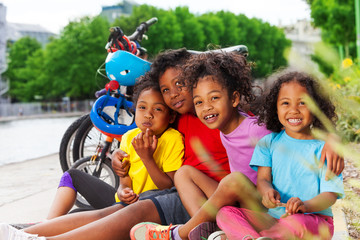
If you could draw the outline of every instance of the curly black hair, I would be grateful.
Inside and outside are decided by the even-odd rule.
[[[182,49],[172,50],[168,50],[158,54],[154,60],[151,66],[149,73],[150,78],[154,81],[158,83],[160,78],[168,68],[181,68],[190,57],[192,55],[185,49],[187,48],[180,48]]]
[[[133,107],[135,108],[140,95],[144,90],[149,90],[151,89],[160,93],[161,93],[160,88],[158,82],[153,81],[150,76],[149,72],[148,72],[142,76],[139,77],[134,86],[134,92],[132,98],[133,103],[134,103]]]
[[[337,118],[335,111],[335,107],[330,100],[329,97],[324,94],[324,91],[321,91],[321,87],[318,81],[313,77],[307,74],[300,72],[296,71],[292,71],[284,74],[279,77],[275,82],[268,93],[263,99],[262,105],[258,112],[259,117],[258,120],[259,123],[264,123],[268,129],[274,132],[280,132],[283,128],[283,127],[278,118],[277,111],[277,101],[280,89],[283,83],[288,83],[294,81],[298,83],[302,86],[306,88],[309,96],[313,99],[320,109],[332,122],[334,125]],[[323,125],[318,118],[314,114],[313,126],[321,129],[325,129]]]
[[[251,66],[247,62],[245,57],[237,53],[231,52],[209,52],[192,56],[186,63],[180,77],[190,89],[192,91],[195,86],[196,88],[199,79],[207,76],[211,76],[227,90],[229,97],[231,97],[234,91],[238,91],[242,99],[247,103],[251,102],[256,98],[252,90],[253,88],[251,80]]]

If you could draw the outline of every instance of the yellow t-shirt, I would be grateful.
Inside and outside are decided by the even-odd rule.
[[[176,130],[172,128],[168,128],[162,135],[158,140],[157,147],[153,155],[155,161],[160,170],[164,172],[168,172],[175,171],[181,167],[183,161],[184,149],[183,137],[181,133]],[[130,162],[130,166],[128,174],[132,181],[132,188],[135,194],[139,194],[146,191],[151,190],[158,189],[151,178],[145,166],[140,158],[137,154],[134,148],[131,143],[132,139],[142,131],[138,128],[126,132],[122,137],[120,145],[120,149],[126,152],[130,156],[126,159]]]

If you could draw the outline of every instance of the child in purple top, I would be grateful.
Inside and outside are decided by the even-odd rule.
[[[257,125],[257,118],[249,116],[244,113],[240,112],[245,118],[231,133],[227,134],[220,132],[220,137],[223,144],[226,150],[229,159],[229,163],[231,172],[240,172],[247,176],[256,186],[257,172],[251,168],[249,164],[256,144],[262,137],[271,132],[264,127]]]

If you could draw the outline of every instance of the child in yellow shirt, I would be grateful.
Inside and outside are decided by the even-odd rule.
[[[123,135],[119,149],[128,154],[122,161],[129,161],[130,167],[128,173],[125,177],[120,177],[120,185],[116,195],[117,202],[121,201],[122,204],[129,204],[138,200],[140,192],[147,196],[151,193],[146,191],[157,189],[164,189],[173,187],[173,179],[175,172],[182,164],[182,159],[184,151],[182,136],[177,130],[168,127],[169,123],[173,123],[175,119],[175,114],[172,114],[170,109],[165,103],[161,94],[158,84],[148,80],[145,75],[135,87],[134,102],[136,106],[135,121],[138,128],[129,131]]]

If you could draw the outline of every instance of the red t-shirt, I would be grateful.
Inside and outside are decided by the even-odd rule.
[[[196,168],[215,180],[220,181],[226,174],[230,173],[230,171],[227,154],[225,149],[221,142],[219,130],[217,129],[210,129],[205,125],[193,114],[188,113],[180,116],[178,122],[177,130],[181,132],[184,136],[184,143],[185,147],[184,160],[183,165],[190,165]],[[202,157],[204,156],[202,148],[196,141],[196,139],[200,140],[201,144],[206,149],[210,156],[214,161],[209,161],[208,157]],[[191,142],[194,142],[192,147]],[[199,158],[195,155],[198,154]]]

